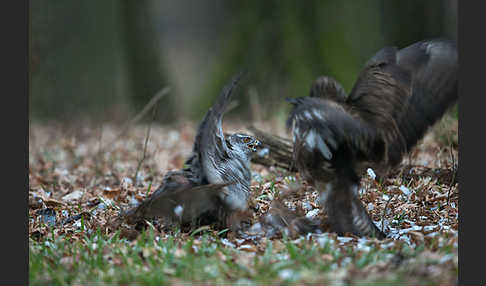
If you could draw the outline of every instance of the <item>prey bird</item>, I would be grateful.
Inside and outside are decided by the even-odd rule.
[[[403,155],[410,151],[424,135],[430,126],[437,122],[449,108],[458,101],[458,54],[456,45],[450,41],[437,39],[418,42],[400,50],[395,47],[386,47],[377,52],[365,65],[349,95],[335,79],[327,76],[322,76],[316,79],[311,88],[309,96],[289,99],[293,106],[287,121],[287,127],[292,130],[294,163],[304,180],[313,185],[319,192],[319,199],[326,212],[331,230],[340,234],[348,232],[360,236],[372,236],[383,239],[385,235],[376,227],[359,199],[358,193],[360,182],[360,177],[369,166],[382,176],[401,162]]]
[[[236,133],[225,136],[222,127],[222,118],[231,101],[231,97],[242,75],[240,72],[233,77],[229,83],[225,85],[221,93],[214,104],[208,111],[200,124],[196,135],[192,153],[185,163],[183,169],[169,172],[164,176],[163,181],[159,188],[139,205],[127,211],[124,216],[129,223],[135,223],[144,219],[163,218],[175,223],[194,226],[213,223],[221,227],[233,227],[230,223],[237,223],[234,219],[237,214],[246,211],[251,179],[250,164],[251,155],[259,145],[259,141],[248,135]]]

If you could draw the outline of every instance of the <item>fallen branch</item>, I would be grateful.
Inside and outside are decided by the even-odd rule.
[[[449,185],[449,188],[447,198],[447,205],[450,205],[450,197],[453,186],[456,180],[456,175],[457,171],[454,154],[453,155],[452,148],[452,144],[450,144],[450,154],[452,162],[452,166],[453,176],[451,181]]]
[[[291,140],[274,135],[268,134],[252,126],[246,128],[261,142],[262,146],[260,149],[263,150],[267,149],[269,151],[266,153],[259,153],[252,158],[252,162],[258,164],[268,167],[274,166],[286,169],[293,172],[297,171],[293,164],[293,144]]]

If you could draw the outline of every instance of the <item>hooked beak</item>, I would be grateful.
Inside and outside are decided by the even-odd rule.
[[[254,152],[258,151],[257,150],[257,146],[258,148],[261,144],[260,141],[259,141],[255,139],[254,141],[249,144],[248,145],[248,146],[250,149],[251,150]]]

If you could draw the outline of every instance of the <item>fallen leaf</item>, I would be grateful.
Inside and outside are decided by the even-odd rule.
[[[62,200],[68,202],[76,201],[80,199],[83,195],[83,192],[79,190],[74,191],[62,197]]]
[[[241,245],[237,248],[240,250],[248,252],[257,252],[257,247],[255,245],[251,244],[244,244],[242,245]]]
[[[106,198],[113,199],[119,195],[121,193],[121,189],[120,188],[110,189],[106,188],[103,190],[103,194]]]

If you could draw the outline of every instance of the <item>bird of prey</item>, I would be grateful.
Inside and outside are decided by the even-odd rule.
[[[450,41],[436,39],[418,42],[400,50],[395,47],[386,47],[377,52],[375,56],[368,61],[348,96],[340,84],[333,78],[326,76],[319,77],[312,85],[309,96],[287,100],[294,104],[287,121],[287,127],[292,130],[294,162],[302,177],[319,191],[319,199],[327,214],[331,230],[340,234],[348,232],[361,236],[374,236],[380,238],[386,237],[375,225],[359,200],[358,193],[360,178],[366,167],[372,167],[380,175],[401,162],[403,155],[410,151],[424,135],[430,126],[439,120],[447,110],[458,101],[458,54],[456,45]]]
[[[251,136],[239,133],[232,134],[225,136],[222,129],[222,117],[231,101],[231,97],[243,73],[239,73],[233,77],[229,83],[225,85],[221,93],[200,124],[195,139],[191,156],[186,161],[183,169],[169,172],[164,176],[162,184],[155,192],[139,205],[126,212],[125,216],[128,222],[134,223],[143,219],[158,218],[165,218],[173,222],[191,226],[214,223],[222,227],[226,227],[233,214],[245,211],[247,207],[247,201],[250,191],[251,174],[250,169],[250,157],[260,143]]]

